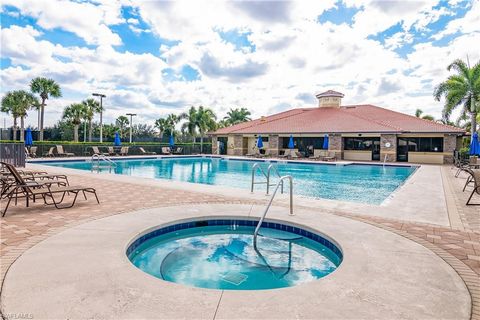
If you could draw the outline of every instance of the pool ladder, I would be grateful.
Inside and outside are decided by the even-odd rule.
[[[110,169],[110,171],[112,167],[116,167],[116,163],[109,158],[102,154],[93,154],[91,158],[92,166],[92,172],[95,168],[99,172],[101,160],[102,161],[107,164]],[[95,165],[96,162],[96,167]]]
[[[266,184],[266,195],[270,195],[269,194],[270,187],[276,185],[270,183],[270,178],[272,173],[276,174],[280,179],[282,177],[281,176],[277,168],[274,164],[270,164],[267,169],[267,173],[260,165],[261,164],[257,162],[252,166],[251,187],[251,191],[253,194],[254,190],[254,185],[257,184]],[[261,181],[259,182],[255,182],[255,174],[258,170],[265,176],[266,180],[266,182]],[[284,187],[283,180],[279,180],[282,182],[281,187],[281,192],[283,195],[284,189]]]
[[[290,193],[289,200],[289,215],[292,216],[294,215],[293,208],[293,180],[292,176],[288,175],[284,176],[282,176],[279,181],[278,181],[270,199],[269,203],[267,205],[263,214],[256,227],[254,232],[253,243],[254,249],[257,250],[257,241],[258,233],[263,222],[270,208],[278,190],[281,185],[283,191],[283,181],[285,180],[289,180],[289,184],[290,188],[289,189]]]

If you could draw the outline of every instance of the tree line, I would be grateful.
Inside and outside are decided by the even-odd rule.
[[[192,106],[187,112],[176,114],[172,113],[166,116],[155,120],[154,126],[140,123],[131,126],[134,137],[139,136],[146,138],[160,137],[173,135],[177,136],[181,135],[190,137],[193,141],[199,136],[202,147],[207,132],[228,126],[251,120],[249,110],[243,107],[239,108],[231,108],[223,119],[219,120],[212,109],[202,106],[196,107]],[[39,140],[44,141],[44,114],[46,102],[49,98],[57,98],[62,96],[60,85],[52,79],[38,77],[30,81],[29,90],[16,90],[7,92],[3,97],[1,103],[1,111],[10,114],[13,119],[13,140],[17,140],[17,131],[20,131],[19,141],[24,141],[24,133],[25,129],[24,120],[30,110],[37,110],[38,114]],[[94,121],[95,116],[104,111],[97,100],[90,98],[64,107],[62,117],[53,127],[49,128],[51,135],[58,139],[65,140],[65,136],[69,136],[69,126],[73,132],[73,142],[80,141],[79,133],[83,128],[88,127],[88,141],[92,142],[92,137],[99,134],[99,124]],[[126,130],[130,128],[130,122],[128,118],[122,115],[117,118],[113,124],[103,124],[104,137],[112,139],[117,131],[123,137]],[[87,133],[84,129],[83,133],[86,139]],[[17,126],[20,119],[20,128]]]

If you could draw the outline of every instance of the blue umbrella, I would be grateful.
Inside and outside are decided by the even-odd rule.
[[[33,145],[33,141],[31,129],[29,128],[28,127],[26,131],[25,144],[27,146],[31,146]]]
[[[173,135],[170,135],[169,141],[169,145],[170,147],[174,147],[175,146],[174,139]]]
[[[258,138],[257,142],[257,146],[259,149],[263,148],[263,143],[261,135],[259,135]]]
[[[114,146],[121,146],[121,142],[118,132],[115,133],[114,142]]]
[[[328,150],[329,142],[329,138],[327,134],[325,134],[324,137],[323,146],[322,148],[326,150],[327,148]]]
[[[288,148],[290,149],[294,149],[295,145],[294,147],[294,140],[292,135],[290,135],[289,143],[288,144]]]
[[[478,135],[477,132],[475,132],[472,137],[470,145],[470,155],[480,155],[480,143],[478,139]]]

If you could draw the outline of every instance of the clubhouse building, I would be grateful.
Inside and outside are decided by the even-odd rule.
[[[330,90],[316,95],[320,104],[315,108],[298,108],[221,129],[211,133],[213,153],[241,156],[252,153],[259,135],[268,154],[275,156],[283,153],[288,147],[290,136],[294,138],[295,150],[303,152],[314,149],[322,149],[325,136],[328,136],[328,151],[334,152],[337,159],[357,161],[379,161],[441,164],[453,162],[453,151],[461,148],[461,138],[466,132],[462,129],[419,118],[372,105],[341,105],[342,93]]]

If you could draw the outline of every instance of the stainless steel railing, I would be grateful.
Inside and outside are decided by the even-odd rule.
[[[270,195],[269,194],[270,187],[276,185],[270,183],[270,179],[273,172],[275,174],[280,178],[281,176],[277,168],[274,164],[270,164],[268,167],[266,173],[265,171],[260,165],[260,163],[255,163],[252,167],[251,187],[251,191],[253,194],[255,184],[266,184],[266,195]],[[266,181],[255,182],[255,177],[256,171],[260,171],[266,179]],[[283,195],[284,189],[284,185],[282,180],[281,188],[281,192]]]
[[[282,176],[276,185],[276,186],[268,204],[259,222],[256,227],[254,232],[253,243],[254,249],[257,249],[257,241],[258,233],[263,222],[270,208],[278,190],[281,185],[283,185],[283,181],[288,179],[289,180],[290,192],[290,204],[289,211],[290,209],[289,215],[294,215],[293,208],[293,180],[292,176],[288,175],[284,176]]]

